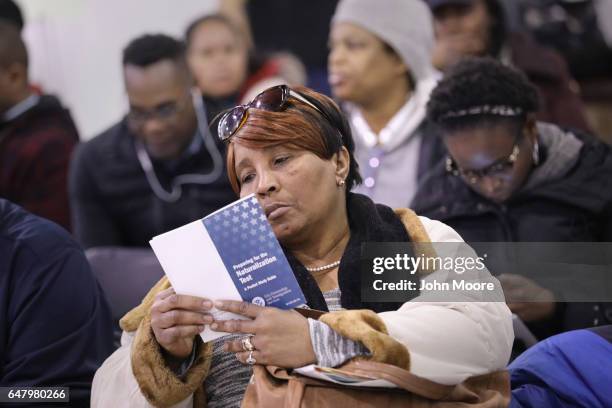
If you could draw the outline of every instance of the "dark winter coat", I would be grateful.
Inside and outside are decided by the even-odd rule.
[[[523,187],[504,203],[497,204],[471,190],[461,178],[446,172],[443,161],[421,184],[411,207],[419,214],[442,221],[452,227],[468,242],[612,242],[612,151],[610,147],[587,136],[578,137],[553,125],[539,123],[540,164],[532,172]],[[557,321],[541,329],[541,337],[565,330],[612,323],[612,304],[581,304],[575,303],[565,308],[561,306],[556,317]]]
[[[176,202],[167,202],[156,196],[138,160],[134,142],[135,137],[129,130],[125,119],[100,135],[77,148],[70,168],[70,193],[73,215],[73,226],[76,237],[85,248],[100,246],[118,246],[141,247],[147,246],[150,239],[157,235],[203,217],[236,199],[236,195],[231,188],[224,170],[215,182],[206,185],[189,183],[182,185],[182,196]],[[184,174],[206,174],[211,171],[213,164],[211,156],[202,142],[196,152],[185,154],[172,164],[153,161],[155,174],[164,189],[170,192],[173,179]],[[225,169],[224,146],[212,134],[205,137],[213,137],[222,157],[223,166]]]

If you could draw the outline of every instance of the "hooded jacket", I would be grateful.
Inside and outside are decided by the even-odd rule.
[[[534,168],[522,188],[503,204],[497,204],[476,193],[460,178],[446,172],[443,162],[422,182],[413,203],[413,209],[425,216],[442,221],[456,230],[468,242],[606,242],[612,240],[612,151],[610,147],[589,137],[568,132],[552,124],[538,123],[540,154],[540,165]],[[544,336],[560,331],[607,323],[612,315],[612,305],[571,304],[551,331],[547,329]]]
[[[612,239],[612,151],[609,146],[591,139],[567,132],[554,125],[538,123],[540,154],[540,164],[531,173],[522,188],[503,204],[496,204],[472,191],[463,180],[446,172],[444,163],[440,162],[430,176],[424,179],[413,202],[413,207],[418,213],[447,223],[458,231],[467,242],[593,242],[608,241]]]

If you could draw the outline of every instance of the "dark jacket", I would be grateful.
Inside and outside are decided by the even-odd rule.
[[[397,310],[402,303],[387,302],[373,303],[361,301],[362,293],[361,275],[355,272],[360,271],[362,244],[376,242],[411,242],[410,237],[403,222],[391,208],[381,204],[376,204],[366,196],[354,193],[347,193],[347,213],[351,235],[338,269],[338,282],[341,293],[341,304],[344,309],[369,309],[378,312]],[[305,296],[309,307],[317,310],[329,311],[323,295],[312,275],[288,250],[284,249],[285,254],[300,286]]]
[[[554,123],[563,127],[579,129],[583,131],[589,131],[584,105],[581,99],[577,82],[572,78],[565,60],[552,48],[541,46],[528,36],[521,33],[512,33],[508,39],[507,46],[509,53],[510,64],[525,73],[528,78],[537,88],[540,98],[540,107],[537,117],[539,121]]]
[[[126,119],[122,121],[88,142],[81,145],[76,150],[70,173],[70,193],[75,234],[84,247],[107,246],[127,246],[138,247],[147,246],[152,237],[203,217],[236,199],[228,181],[225,170],[219,178],[210,184],[183,184],[181,197],[175,202],[166,202],[155,195],[136,156],[134,137],[128,129]],[[208,173],[212,168],[212,158],[202,143],[197,152],[186,154],[171,165],[163,162],[153,162],[155,174],[164,189],[169,192],[173,178],[183,174]],[[216,137],[212,137],[224,157],[224,147]]]
[[[0,385],[4,387],[11,386],[47,386],[70,387],[70,406],[89,406],[90,389],[94,373],[113,350],[111,320],[110,313],[102,292],[90,269],[82,250],[67,232],[53,223],[28,213],[18,206],[0,198],[0,323]]]
[[[32,213],[49,219],[70,230],[70,214],[67,188],[68,168],[73,148],[78,142],[78,133],[69,113],[54,96],[42,96],[37,104],[7,123],[0,123],[0,196],[19,204]]]
[[[610,147],[589,137],[578,138],[553,125],[539,123],[540,165],[534,169],[523,187],[503,204],[495,204],[471,190],[463,180],[445,171],[444,163],[440,162],[434,172],[422,182],[412,206],[418,214],[442,221],[452,227],[468,242],[612,242],[612,152]],[[606,323],[606,305],[596,308],[592,305],[576,304],[566,311],[563,329],[579,328]],[[576,308],[581,308],[580,313],[575,313]]]

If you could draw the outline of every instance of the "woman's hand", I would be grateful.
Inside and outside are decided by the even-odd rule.
[[[228,311],[248,317],[253,320],[238,320],[216,321],[210,326],[212,330],[234,333],[252,334],[251,343],[255,349],[251,354],[257,364],[272,365],[288,368],[294,368],[316,363],[316,358],[311,343],[307,319],[295,311],[286,311],[271,307],[261,307],[248,302],[232,301],[219,301],[214,304],[219,310]],[[225,351],[234,352],[239,361],[245,363],[251,353],[243,349],[242,340],[226,342]]]
[[[197,297],[175,294],[174,289],[170,288],[158,293],[151,309],[151,324],[156,340],[164,350],[176,359],[186,359],[192,351],[195,336],[204,330],[204,325],[212,323],[213,319],[211,315],[207,313],[212,308],[212,301]]]
[[[516,314],[525,322],[531,322],[545,319],[551,317],[555,310],[555,296],[551,291],[540,286],[532,280],[523,276],[514,274],[502,274],[497,277],[501,284],[503,289],[507,304],[511,311]]]

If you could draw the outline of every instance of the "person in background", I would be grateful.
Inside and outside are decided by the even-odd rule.
[[[457,230],[467,242],[612,242],[612,149],[588,135],[563,131],[558,126],[537,121],[538,92],[522,73],[490,58],[467,58],[451,69],[433,92],[428,107],[428,118],[438,127],[449,155],[421,185],[413,203],[416,212],[448,224]],[[537,337],[542,338],[563,331],[611,323],[612,304],[584,303],[557,303],[555,294],[530,279],[508,274],[500,277],[510,309],[524,320]],[[532,303],[517,301],[518,298],[542,299]]]
[[[329,33],[329,23],[335,9],[338,0],[310,0],[306,2],[291,0],[220,0],[219,12],[229,17],[242,30],[251,46],[267,54],[283,54],[290,53],[289,60],[285,57],[281,58],[280,64],[283,70],[295,70],[296,63],[293,58],[297,59],[304,67],[307,80],[303,81],[309,87],[325,94],[331,93],[327,79],[327,45]]]
[[[55,96],[37,94],[31,88],[28,75],[28,53],[17,26],[5,20],[0,20],[0,197],[8,199],[22,206],[32,213],[49,219],[70,230],[70,214],[67,183],[69,163],[72,152],[79,139],[78,133],[70,114]]]
[[[579,81],[608,78],[612,78],[612,6],[608,0],[556,0],[540,1],[520,0],[516,2],[523,21],[524,29],[539,43],[552,48],[559,52],[564,58],[573,77]]]
[[[355,139],[356,150],[355,155],[364,175],[364,184],[355,190],[360,193],[365,194],[378,202],[397,207],[409,205],[417,188],[418,180],[443,156],[438,138],[430,134],[425,120],[425,109],[429,96],[439,77],[431,64],[431,51],[433,47],[433,33],[431,12],[421,0],[389,0],[383,8],[377,2],[368,0],[341,0],[333,17],[330,38],[329,79],[334,97],[340,100],[350,122]]]
[[[183,43],[165,35],[143,35],[133,40],[123,51],[123,74],[130,110],[122,120],[100,135],[78,147],[70,170],[70,195],[73,209],[74,229],[77,238],[84,247],[107,246],[143,247],[154,236],[200,218],[234,200],[235,196],[224,175],[223,145],[210,134],[200,94],[192,92],[193,81],[186,64]]]
[[[21,10],[16,3],[12,0],[0,0],[0,20],[5,20],[9,22],[14,24],[18,29],[21,32],[24,26],[24,19]]]
[[[89,403],[91,383],[96,370],[113,350],[110,312],[102,291],[92,273],[81,248],[67,232],[54,223],[29,213],[19,206],[4,199],[0,199],[0,300],[0,384],[4,387],[69,387],[70,406],[87,407]]]
[[[461,59],[468,56],[489,56],[497,59],[524,72],[537,89],[541,100],[537,115],[538,120],[544,121],[588,132],[590,128],[587,121],[584,106],[580,98],[578,85],[572,78],[566,63],[556,51],[538,44],[524,33],[508,31],[504,8],[500,0],[426,0],[433,11],[436,42],[433,54],[433,65],[443,72],[448,70]]]
[[[185,35],[188,65],[203,98],[210,122],[223,110],[252,99],[255,95],[271,86],[285,83],[300,84],[305,80],[299,74],[292,76],[282,71],[282,66],[276,58],[265,59],[261,56],[256,55],[254,50],[250,48],[244,34],[229,18],[219,14],[210,14],[199,18],[192,22],[187,29]]]
[[[515,2],[523,21],[524,29],[539,43],[555,49],[563,56],[573,77],[578,81],[587,116],[592,127],[598,136],[611,144],[612,140],[612,81],[612,2],[608,0],[552,0],[544,1],[520,0]]]

